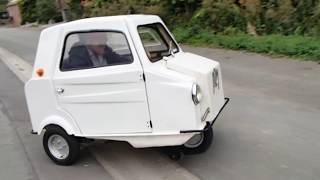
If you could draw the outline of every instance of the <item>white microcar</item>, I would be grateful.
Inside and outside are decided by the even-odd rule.
[[[224,96],[221,72],[219,63],[213,60],[183,51],[160,18],[153,15],[126,15],[83,19],[54,26],[41,31],[32,77],[25,85],[25,92],[31,119],[33,133],[40,135],[43,131],[43,145],[46,152],[53,161],[60,165],[70,165],[76,160],[80,150],[80,143],[88,139],[95,139],[125,141],[137,148],[150,147],[169,147],[187,154],[194,154],[203,152],[208,149],[213,138],[212,126],[229,99]]]

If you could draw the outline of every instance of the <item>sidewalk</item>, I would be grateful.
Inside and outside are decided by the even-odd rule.
[[[29,180],[38,179],[32,169],[33,169],[30,163],[29,163],[27,155],[15,128],[14,128],[9,119],[8,113],[1,100],[0,101],[0,155],[1,153],[0,160],[0,180]]]

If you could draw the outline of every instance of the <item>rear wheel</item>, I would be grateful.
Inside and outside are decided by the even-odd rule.
[[[77,159],[79,155],[80,150],[80,146],[79,142],[77,138],[69,135],[61,128],[58,126],[49,126],[48,128],[47,126],[45,133],[43,137],[43,144],[45,151],[52,161],[59,165],[64,165],[64,166],[73,164]]]
[[[203,132],[200,133],[195,135],[183,145],[182,146],[182,151],[186,154],[199,154],[204,152],[208,150],[212,143],[213,139],[213,130],[211,126],[207,131]]]

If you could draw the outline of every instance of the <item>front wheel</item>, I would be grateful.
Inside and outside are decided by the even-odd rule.
[[[182,151],[186,154],[199,154],[204,152],[208,150],[212,143],[213,139],[213,130],[211,126],[207,131],[203,132],[200,133],[195,135],[190,139],[183,145],[182,146]]]
[[[80,145],[78,139],[74,137],[69,135],[61,128],[57,126],[49,126],[48,128],[47,126],[45,133],[43,137],[43,144],[45,151],[52,161],[53,160],[56,164],[60,165],[64,165],[65,166],[73,164],[77,159],[80,151]]]

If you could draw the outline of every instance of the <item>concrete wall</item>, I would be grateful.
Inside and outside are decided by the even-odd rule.
[[[12,18],[12,24],[15,26],[20,26],[22,22],[22,19],[19,7],[17,3],[16,2],[12,2],[7,5],[7,10],[9,14]]]

